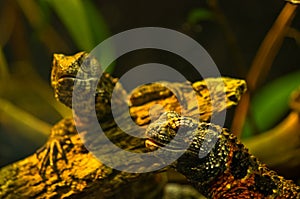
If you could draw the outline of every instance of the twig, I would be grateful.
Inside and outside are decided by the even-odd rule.
[[[280,14],[269,31],[261,45],[253,61],[246,79],[248,86],[248,92],[243,96],[241,101],[237,108],[236,107],[235,115],[232,126],[232,130],[239,138],[242,131],[243,126],[245,122],[249,107],[250,97],[251,93],[253,93],[257,87],[265,78],[280,48],[284,38],[286,34],[287,28],[289,27],[292,20],[296,12],[297,5],[289,3],[286,3]]]

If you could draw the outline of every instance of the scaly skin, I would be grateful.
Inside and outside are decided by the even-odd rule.
[[[97,118],[101,121],[105,120],[108,115],[110,115],[111,110],[111,106],[110,101],[112,93],[118,79],[113,78],[107,73],[103,73],[99,81],[98,80],[98,76],[95,76],[96,72],[100,67],[100,63],[94,58],[90,56],[84,52],[80,52],[72,56],[66,56],[62,54],[54,54],[53,65],[51,76],[51,84],[54,89],[55,93],[55,97],[61,102],[67,106],[71,108],[76,108],[76,110],[80,110],[80,113],[74,113],[82,119],[86,117],[86,115],[90,113],[90,109],[89,103],[91,103],[91,100],[96,100],[95,109],[97,114]],[[82,103],[76,105],[80,107],[72,107],[72,99],[78,97]],[[77,81],[78,93],[73,94],[75,81]],[[96,96],[94,99],[87,98],[90,93]],[[93,90],[93,85],[98,83],[97,85]],[[78,73],[81,67],[82,72]]]
[[[114,87],[121,87],[121,85],[116,84],[117,80],[108,74],[104,73],[97,85],[96,89],[91,89],[91,85],[95,83],[98,79],[92,75],[95,67],[99,67],[99,63],[84,52],[80,52],[73,56],[67,56],[60,54],[55,54],[54,56],[51,81],[55,91],[56,98],[67,106],[74,109],[72,106],[72,98],[76,97],[83,98],[84,104],[79,104],[76,110],[82,110],[79,112],[75,112],[77,123],[87,126],[87,132],[93,128],[88,126],[91,103],[90,99],[83,97],[93,92],[95,93],[95,108],[98,120],[102,123],[108,121],[111,125],[111,104],[110,100]],[[130,98],[131,108],[142,107],[146,104],[161,100],[163,104],[165,99],[181,93],[180,98],[187,98],[186,112],[193,114],[194,111],[198,108],[200,112],[200,119],[207,121],[211,118],[212,113],[220,112],[238,103],[239,99],[246,89],[245,81],[231,78],[221,77],[223,78],[211,78],[191,84],[189,82],[183,83],[174,83],[164,82],[163,84],[157,83],[142,86],[133,91]],[[77,133],[75,127],[73,119],[65,119],[54,126],[47,144],[38,152],[41,164],[41,175],[44,176],[49,165],[52,169],[56,170],[56,162],[60,156],[67,163],[65,152],[73,147],[68,136]],[[113,142],[124,149],[133,148],[138,148],[138,150],[143,151],[143,140],[133,139],[125,135],[115,126],[111,126],[107,128],[115,129],[115,135],[109,135]],[[181,161],[184,155],[179,160],[176,168],[187,176],[197,177],[197,172],[189,164],[191,157],[185,157],[185,161]],[[128,106],[124,102],[128,95],[121,89],[117,89],[119,98],[119,107],[124,107]],[[76,79],[76,75],[84,59],[90,59],[89,64],[85,66],[83,76]],[[190,178],[192,183],[197,184],[198,190],[205,193],[207,185],[199,183],[199,179]],[[75,80],[79,82],[83,89],[78,95],[73,96],[74,84]],[[200,106],[197,107],[192,103],[190,93],[196,91],[196,96]],[[225,93],[225,103],[219,103],[222,99],[220,94]],[[207,87],[207,83],[214,85],[214,89],[209,91]],[[168,91],[164,86],[165,84],[173,89],[175,93]],[[121,173],[120,176],[125,179],[130,175]],[[165,104],[167,107],[176,108],[176,105]],[[224,91],[218,86],[224,82]],[[216,107],[212,107],[212,101],[215,101]],[[214,98],[212,100],[210,94],[213,94]],[[138,114],[136,118],[144,116]],[[213,194],[218,194],[215,189]],[[219,192],[224,195],[224,190]],[[193,90],[188,90],[189,86]],[[219,165],[216,161],[214,165]],[[87,76],[92,78],[85,79]],[[204,175],[198,175],[200,178]],[[231,180],[225,178],[222,180]],[[181,166],[180,162],[184,163]]]
[[[70,108],[75,108],[80,111],[75,112],[76,117],[73,119],[69,118],[64,119],[58,123],[52,128],[50,136],[47,142],[37,153],[41,163],[40,168],[40,172],[41,176],[45,177],[47,167],[50,166],[56,171],[56,162],[59,156],[68,163],[65,153],[73,146],[69,138],[73,134],[77,134],[75,126],[74,119],[77,123],[77,125],[84,125],[88,124],[92,106],[89,105],[95,100],[95,108],[97,117],[99,121],[110,120],[111,114],[111,96],[117,80],[113,78],[107,73],[103,73],[99,81],[97,77],[94,77],[94,73],[100,66],[96,59],[95,59],[84,52],[80,52],[72,56],[68,56],[61,54],[54,54],[53,62],[53,66],[51,74],[51,84],[54,89],[56,98],[61,102]],[[79,93],[75,93],[73,97],[77,97],[83,102],[75,104],[78,107],[72,107],[72,100],[75,80],[80,87]],[[86,97],[92,92],[95,97],[94,99]],[[118,89],[120,95],[125,95],[122,89]],[[83,72],[78,76],[78,72],[81,66]],[[92,90],[92,85],[98,83],[96,88]],[[45,156],[40,154],[45,150]],[[84,63],[90,64],[86,67]],[[119,98],[123,99],[126,97],[122,96]],[[121,99],[118,103],[122,103]]]
[[[108,74],[104,72],[95,89],[91,89],[91,85],[99,80],[93,74],[100,66],[98,61],[84,52],[80,52],[74,55],[68,56],[61,54],[54,54],[51,76],[51,84],[54,89],[56,99],[72,109],[72,99],[77,97],[82,98],[82,103],[78,104],[79,107],[74,107],[81,112],[75,112],[77,124],[88,126],[91,109],[91,105],[93,99],[85,98],[91,92],[95,93],[95,108],[98,120],[103,123],[112,124],[111,119],[111,104],[110,100],[114,89],[116,97],[114,102],[120,107],[126,109],[127,105],[125,101],[127,95],[121,85],[117,83],[117,79],[112,77]],[[186,97],[188,103],[186,109],[192,116],[195,111],[199,118],[199,113],[196,109],[200,111],[200,116],[201,120],[210,120],[213,111],[218,113],[237,104],[241,96],[246,90],[246,84],[244,80],[224,77],[220,78],[210,78],[203,81],[199,81],[192,84],[188,82],[180,83],[160,82],[144,85],[132,91],[130,95],[130,108],[131,116],[137,124],[142,126],[150,121],[148,110],[146,116],[142,115],[142,111],[134,111],[142,107],[147,107],[157,99],[164,100],[169,97],[174,95],[165,85],[173,89],[178,94],[182,95],[178,97]],[[49,165],[56,171],[56,162],[59,156],[67,162],[65,155],[66,151],[72,147],[69,136],[77,133],[73,119],[67,118],[61,121],[53,127],[48,142],[37,153],[41,163],[40,173],[43,177]],[[73,96],[74,86],[74,81],[78,81],[82,89],[78,94]],[[172,100],[168,100],[168,103],[161,101],[164,104],[166,111],[175,108],[179,105],[169,103]],[[200,106],[191,101],[190,87],[196,92],[196,97]],[[219,96],[225,92],[226,103],[217,103],[220,101]],[[82,64],[83,70],[82,77],[75,78]],[[138,141],[129,141],[119,144],[125,146],[129,143],[140,143],[144,140]],[[214,85],[214,90],[208,91],[207,83]],[[117,130],[115,137],[118,141],[122,137]],[[212,109],[212,101],[215,101],[215,110]],[[220,89],[220,84],[224,84],[224,90]],[[214,96],[212,100],[210,94]],[[118,111],[122,114],[122,109]],[[45,155],[41,154],[44,150]],[[141,114],[135,115],[136,112]],[[136,146],[128,146],[131,148]]]
[[[160,147],[165,151],[165,158],[169,158],[176,153],[184,153],[175,163],[171,164],[176,170],[184,175],[194,186],[201,193],[207,197],[215,199],[232,198],[276,198],[280,199],[287,198],[300,198],[300,187],[278,175],[261,163],[252,155],[248,151],[238,139],[226,129],[210,123],[196,121],[188,117],[179,116],[176,112],[166,112],[156,121],[149,126],[146,132],[148,139],[145,144],[149,149],[154,150]],[[184,129],[180,134],[181,142],[169,143],[177,134],[178,129]],[[187,143],[190,146],[185,150],[182,146]]]
[[[83,108],[82,112],[76,112],[75,118],[65,118],[53,127],[49,139],[45,145],[38,153],[38,159],[34,156],[30,156],[20,161],[1,169],[0,186],[0,198],[92,198],[96,197],[107,198],[160,198],[163,184],[161,176],[148,173],[128,173],[111,168],[98,161],[90,152],[86,150],[75,128],[74,119],[81,125],[87,127],[86,132],[94,129],[88,124],[89,115],[82,114],[87,110]],[[115,84],[115,79],[105,73],[94,90],[89,86],[97,80],[93,76],[86,81],[81,76],[77,80],[82,86],[82,91],[77,95],[73,96],[73,89],[76,75],[81,63],[87,54],[82,52],[72,56],[58,55],[54,56],[52,75],[52,85],[56,94],[56,98],[72,109],[72,98],[82,97],[93,92],[96,105],[97,116],[106,135],[118,146],[125,150],[141,152],[147,151],[144,144],[144,139],[137,139],[127,135],[111,120],[110,107],[110,98],[113,86],[118,95],[116,103],[120,103],[121,108],[128,108],[124,99],[130,98],[121,87],[121,85]],[[218,88],[219,83],[224,82],[227,100],[224,105],[212,110],[210,105],[211,101],[219,98],[210,99],[205,81],[200,81],[193,84],[189,83],[167,83],[175,88],[175,92],[170,97],[166,97],[155,86],[147,85],[147,90],[141,92],[141,105],[133,105],[129,111],[139,117],[148,112],[149,104],[159,102],[172,110],[177,109],[176,99],[177,91],[185,91],[186,86],[192,86],[196,92],[196,96],[201,106],[197,107],[191,99],[188,93],[183,92],[181,96],[187,97],[187,112],[190,113],[199,108],[201,119],[209,119],[213,111],[217,113],[236,104],[245,90],[245,81],[231,78],[212,78],[211,82],[216,82],[216,89],[211,92],[217,96],[225,90]],[[93,67],[100,66],[96,60],[90,60],[84,67],[84,76],[93,72]],[[132,118],[127,118],[122,115],[116,117],[122,120],[121,124],[130,129],[132,127],[128,121]],[[148,91],[159,97],[155,100],[149,94],[147,100],[142,96],[147,96]],[[111,151],[107,150],[104,154],[111,158]],[[101,148],[108,149],[104,143]],[[136,168],[134,161],[130,166]],[[36,173],[41,172],[42,179]],[[144,134],[143,127],[139,133]],[[133,108],[139,108],[143,111],[135,110]],[[123,166],[125,162],[118,162]],[[83,103],[81,107],[87,107]],[[141,124],[145,128],[145,123]]]

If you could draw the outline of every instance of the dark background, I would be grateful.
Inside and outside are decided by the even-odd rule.
[[[133,28],[151,26],[169,28],[184,33],[199,42],[209,53],[215,62],[223,76],[245,78],[260,44],[285,4],[283,0],[265,0],[239,1],[235,0],[219,1],[219,7],[226,22],[226,26],[230,31],[230,36],[234,41],[234,45],[230,44],[226,32],[218,20],[201,20],[196,23],[191,23],[188,19],[192,11],[199,8],[211,11],[211,8],[206,1],[194,0],[178,1],[164,0],[140,1],[136,0],[126,1],[117,0],[113,1],[90,1],[103,17],[111,35]],[[53,53],[73,54],[82,50],[74,41],[70,35],[68,29],[54,10],[42,1],[27,1],[29,6],[33,4],[42,7],[48,19],[38,27],[34,27],[32,21],[37,21],[41,19],[39,15],[33,14],[31,19],[24,11],[25,3],[21,5],[20,1],[0,0],[0,34],[2,61],[6,61],[8,77],[2,77],[0,88],[0,98],[6,100],[16,107],[39,119],[51,126],[65,114],[59,113],[54,107],[54,99],[50,84],[50,76],[52,57]],[[46,141],[47,136],[41,134],[27,125],[22,124],[25,118],[17,112],[10,114],[4,111],[5,104],[2,103],[0,113],[0,166],[4,165],[31,154]],[[156,62],[180,68],[191,82],[202,78],[193,72],[191,66],[183,60],[175,55],[155,50],[140,50],[123,56],[117,60],[113,75],[119,77],[129,69],[141,64],[151,62]],[[299,20],[299,13],[293,21],[292,26],[296,31],[293,37],[287,36],[264,83],[265,84],[277,78],[299,70],[300,58],[300,35],[297,31],[300,25]],[[36,131],[34,140],[27,134]],[[56,33],[54,35],[47,27],[51,27]],[[52,37],[57,34],[59,39]],[[33,13],[37,13],[32,9]]]

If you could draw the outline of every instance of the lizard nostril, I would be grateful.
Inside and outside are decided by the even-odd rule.
[[[234,102],[238,102],[239,100],[236,95],[232,95],[228,97],[229,100]]]

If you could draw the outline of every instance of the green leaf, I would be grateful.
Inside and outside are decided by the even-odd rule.
[[[197,9],[195,9],[191,11],[190,12],[188,16],[188,22],[193,23],[191,24],[195,24],[199,22],[199,21],[212,20],[214,17],[212,12],[207,9],[199,8]]]
[[[84,1],[80,0],[63,0],[65,1],[57,0],[48,0],[50,4],[53,8],[63,23],[67,28],[70,34],[74,41],[80,49],[89,52],[110,35],[109,31],[104,19],[96,8],[91,1],[87,0]],[[105,71],[111,73],[113,70],[113,64]],[[107,54],[112,54],[112,49],[107,49]]]
[[[49,0],[50,5],[51,5],[59,17],[67,28],[71,35],[74,40],[80,49],[88,51],[92,49],[94,47],[92,31],[91,30],[87,15],[88,14],[88,10],[84,7],[84,4],[82,0]]]
[[[96,45],[103,41],[105,39],[110,35],[109,30],[106,23],[102,16],[99,12],[90,1],[85,1],[85,5],[86,9],[88,12],[87,19],[88,17],[89,26],[92,32],[93,37],[93,41],[94,45]]]
[[[250,105],[251,113],[252,117],[254,121],[258,131],[262,132],[272,127],[288,112],[289,108],[288,104],[291,92],[300,86],[300,71],[296,72],[277,79],[267,85],[255,94],[255,95],[251,101],[251,107]],[[248,117],[244,126],[243,135],[242,133],[244,139],[253,135],[254,131],[251,127],[249,118]]]
[[[100,43],[107,38],[110,34],[107,26],[103,18],[96,8],[94,7],[90,1],[85,1],[85,5],[87,10],[88,10],[89,14],[87,15],[89,23],[89,26],[92,32],[93,36],[93,41],[94,47]],[[114,64],[111,64],[105,71],[109,73],[111,73],[112,72],[114,68]],[[108,55],[111,56],[113,53],[113,49],[106,49]]]

